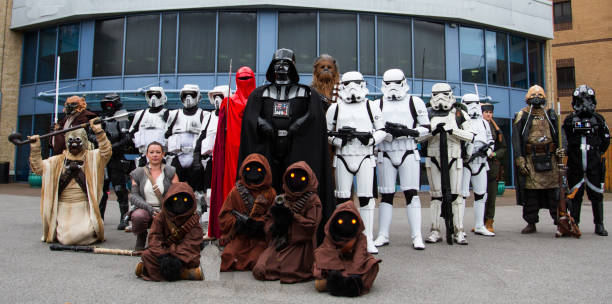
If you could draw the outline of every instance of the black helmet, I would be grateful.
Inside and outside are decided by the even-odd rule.
[[[573,93],[572,100],[571,104],[574,110],[579,113],[594,113],[595,109],[597,102],[596,103],[595,93],[594,89],[584,84],[576,88]]]
[[[299,82],[299,76],[297,70],[295,66],[295,56],[293,50],[282,48],[275,51],[271,62],[267,70],[266,75],[266,79],[268,82],[275,83],[276,79],[275,66],[277,62],[282,61],[286,61],[289,63],[288,78],[291,83],[295,83]]]
[[[118,110],[122,108],[122,103],[119,95],[115,93],[112,93],[105,95],[103,99],[101,101],[101,107],[103,112],[107,113],[111,113],[111,114]]]

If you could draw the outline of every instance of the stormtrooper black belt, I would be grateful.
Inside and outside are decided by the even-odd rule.
[[[401,160],[399,164],[397,165],[393,164],[393,162],[389,155],[388,155],[386,151],[383,151],[383,157],[389,159],[390,162],[395,169],[398,169],[403,163],[407,156],[414,154],[414,150],[407,150],[403,155]]]

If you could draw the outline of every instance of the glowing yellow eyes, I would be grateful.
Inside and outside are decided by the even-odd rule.
[[[177,201],[177,197],[173,197],[175,198],[172,200]]]
[[[294,178],[295,176],[294,172],[293,174],[292,172],[290,175],[291,178]]]
[[[250,171],[250,167],[248,167],[247,166],[246,171]]]
[[[303,177],[302,176],[301,181],[305,181],[306,179],[307,178]]]
[[[354,224],[358,223],[357,222],[356,219],[352,219],[351,223]]]
[[[343,224],[343,220],[342,219],[338,219],[337,223],[338,221],[338,224]]]
[[[187,202],[188,201],[187,198],[184,198],[184,202]]]
[[[263,170],[261,168],[257,168],[257,171],[260,172]]]

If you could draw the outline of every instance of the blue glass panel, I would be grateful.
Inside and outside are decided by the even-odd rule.
[[[77,77],[79,42],[79,24],[70,24],[70,25],[59,26],[58,54],[61,58],[60,63],[60,79],[72,79]]]
[[[37,81],[40,82],[45,81],[49,81],[54,79],[55,60],[56,40],[56,27],[40,31],[40,36],[38,58],[38,64]]]
[[[484,34],[482,29],[460,27],[460,43],[461,61],[460,63],[462,75],[462,81],[466,82],[485,83],[485,67],[484,44]]]
[[[22,59],[21,82],[23,84],[31,83],[35,82],[36,62],[36,52],[38,31],[28,32],[24,34],[23,53]]]
[[[510,61],[511,83],[511,87],[522,88],[527,88],[527,69],[526,60],[525,43],[525,39],[520,37],[511,36],[510,45]]]

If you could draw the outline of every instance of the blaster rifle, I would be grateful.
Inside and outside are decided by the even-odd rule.
[[[409,128],[405,125],[399,123],[387,122],[385,124],[385,132],[391,134],[393,138],[395,138],[403,136],[408,136],[416,138],[420,135],[418,131]]]
[[[331,136],[342,139],[343,144],[353,139],[358,139],[362,144],[367,145],[371,136],[371,132],[361,132],[356,130],[356,128],[346,126],[336,131],[329,131],[327,136]]]
[[[466,163],[468,163],[468,164],[478,157],[487,157],[487,150],[494,145],[494,142],[491,142],[481,147],[475,152],[473,152],[471,156]]]

